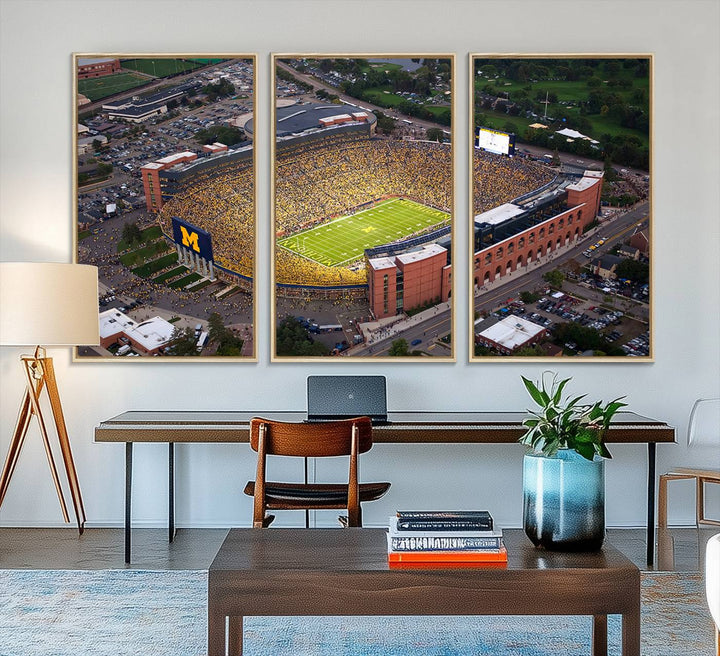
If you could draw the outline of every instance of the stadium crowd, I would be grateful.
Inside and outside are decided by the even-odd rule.
[[[396,195],[410,198],[425,205],[451,214],[453,203],[453,171],[451,146],[441,143],[371,139],[362,133],[338,132],[310,140],[279,143],[276,154],[275,191],[276,236],[286,236],[363,208],[384,197]],[[176,216],[209,232],[213,241],[214,258],[218,264],[243,276],[252,277],[254,270],[254,199],[252,158],[219,163],[218,167],[191,172],[179,185],[179,189],[160,211],[159,220],[166,235],[172,235],[171,217]],[[473,168],[474,213],[479,213],[509,201],[550,181],[554,174],[541,166],[519,158],[512,159],[475,150]],[[365,272],[344,267],[327,267],[278,247],[275,256],[276,283],[335,287],[365,284]]]
[[[276,160],[276,232],[287,235],[339,216],[348,214],[360,207],[387,195],[399,195],[413,198],[418,202],[446,212],[452,212],[452,153],[449,145],[430,142],[398,141],[371,139],[359,133],[327,135],[319,140],[288,145],[278,149]]]
[[[491,153],[477,149],[473,149],[473,211],[475,215],[482,213],[525,194],[551,181],[555,174],[546,168],[534,162],[517,157],[511,159],[505,156]]]
[[[251,157],[240,161],[228,162],[212,169],[197,172],[189,176],[182,187],[163,208],[158,218],[166,235],[172,235],[171,217],[175,216],[209,232],[212,238],[214,259],[220,265],[243,276],[253,278],[254,252],[254,214],[253,166]]]

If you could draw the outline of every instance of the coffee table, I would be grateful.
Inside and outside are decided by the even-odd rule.
[[[243,616],[458,615],[593,615],[592,656],[607,655],[607,614],[622,614],[622,656],[640,656],[640,574],[638,568],[613,547],[607,546],[597,553],[564,553],[536,550],[520,530],[504,530],[508,556],[507,568],[388,569],[386,530],[362,528],[332,529],[231,529],[208,571],[208,656],[242,655]],[[226,646],[226,620],[229,624],[229,640]]]

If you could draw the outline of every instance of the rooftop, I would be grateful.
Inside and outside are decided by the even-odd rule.
[[[447,252],[446,249],[435,243],[425,245],[420,249],[407,252],[396,256],[397,260],[405,264],[416,262],[433,256],[439,254]]]
[[[543,327],[520,317],[512,316],[504,318],[480,333],[480,337],[487,339],[511,351],[525,344],[532,339],[545,330]]]
[[[483,224],[498,225],[526,211],[519,206],[512,203],[506,203],[475,216],[475,224]]]

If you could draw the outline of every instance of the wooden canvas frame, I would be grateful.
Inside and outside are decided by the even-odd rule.
[[[272,168],[273,263],[272,267],[271,360],[329,362],[374,361],[404,362],[408,361],[441,362],[455,361],[453,283],[447,259],[452,250],[456,221],[454,185],[454,125],[455,57],[451,54],[376,54],[274,54],[272,58],[272,79],[273,97],[271,126]],[[445,232],[445,250],[437,244],[439,237],[431,237],[425,241],[433,246],[418,245],[429,264],[432,252],[436,256],[435,265],[444,257],[442,267],[436,267],[432,284],[437,284],[438,296],[418,318],[389,326],[396,310],[414,310],[403,305],[408,296],[400,303],[393,294],[396,289],[397,256],[404,246],[384,250],[380,247],[389,241],[373,243],[367,251],[364,244],[358,244],[358,261],[366,265],[365,271],[352,273],[342,265],[322,265],[302,242],[296,241],[293,252],[287,248],[289,241],[279,246],[281,239],[301,239],[296,234],[305,233],[318,226],[324,229],[331,220],[366,219],[365,209],[382,201],[401,204],[407,200],[409,188],[390,185],[380,193],[374,182],[378,179],[370,176],[367,193],[343,194],[342,202],[349,205],[340,209],[338,203],[329,202],[323,206],[312,197],[303,205],[292,197],[299,189],[319,193],[319,181],[305,175],[302,149],[311,152],[326,148],[323,160],[330,151],[339,167],[341,153],[348,153],[349,166],[356,166],[355,171],[332,178],[346,184],[354,174],[362,177],[358,164],[368,156],[365,141],[359,147],[357,161],[353,164],[354,154],[349,149],[349,139],[363,140],[379,134],[377,123],[379,99],[373,103],[345,93],[348,89],[360,96],[348,71],[353,60],[390,60],[389,69],[395,69],[399,60],[442,60],[440,65],[431,65],[433,73],[450,70],[446,85],[439,73],[434,87],[421,98],[438,97],[441,87],[449,100],[450,131],[428,133],[444,140],[445,144],[425,144],[428,134],[425,122],[396,110],[384,109],[383,114],[396,116],[395,128],[412,142],[377,138],[374,143],[390,152],[418,149],[417,157],[426,157],[424,150],[443,150],[441,175],[444,182],[445,201],[441,204],[451,226]],[[391,280],[381,292],[382,316],[371,312],[370,285],[368,281],[368,258],[381,258],[387,251],[390,262],[387,266]],[[278,106],[277,95],[280,84],[287,88],[287,96],[307,90],[302,99],[326,107],[327,111],[304,105],[286,108]],[[284,349],[287,342],[279,341],[278,332],[288,327],[284,322],[287,317],[299,337],[290,349]],[[395,358],[388,351],[395,340],[404,340],[409,356]],[[343,125],[344,132],[328,128],[336,114],[344,114],[349,125]],[[328,357],[301,352],[309,348],[309,339],[325,345],[321,347]],[[392,240],[405,244],[412,235],[405,230]],[[333,103],[341,102],[339,95],[352,104],[334,110]],[[353,79],[370,75],[375,62],[367,65],[367,71]],[[304,62],[300,72],[286,62]],[[396,90],[392,87],[378,92],[389,96]],[[324,67],[326,76],[333,84],[327,84],[320,76]],[[295,163],[290,162],[292,152],[301,153]],[[423,323],[408,330],[406,326],[418,322],[422,317]],[[326,95],[319,99],[315,92],[322,89]],[[344,90],[338,89],[338,79],[343,79]],[[331,273],[333,280],[327,283],[325,276]],[[418,210],[421,214],[430,209],[426,206]],[[370,224],[364,228],[371,231],[376,227]],[[414,211],[419,208],[407,202]],[[337,139],[330,146],[328,139]],[[428,315],[436,314],[434,322]]]
[[[652,247],[652,184],[653,54],[470,54],[469,216],[470,269],[469,292],[469,350],[471,362],[497,361],[650,362],[654,361]],[[638,251],[647,264],[632,271],[639,281],[647,275],[648,295],[645,300],[641,284],[632,283],[630,288],[639,298],[621,297],[627,283],[594,285],[595,277],[582,279],[583,268],[592,262],[592,271],[612,276],[618,263],[603,253],[620,242],[624,260]],[[590,223],[577,210],[589,208],[593,174],[583,174],[584,168],[603,170],[608,165],[619,181],[607,187],[607,172],[597,188],[602,216],[596,228],[576,234],[579,222]],[[533,280],[549,263],[577,279],[563,285],[564,296],[556,300],[546,292],[556,292],[545,280]],[[496,194],[495,178],[513,182],[525,168],[540,172],[534,183]],[[475,136],[490,148],[501,151],[509,144],[503,133],[517,133],[515,158],[478,150]],[[559,157],[572,192],[557,185],[560,175],[551,173],[551,181],[544,179]],[[565,325],[560,334],[547,332],[546,320],[592,329],[609,340]],[[604,203],[609,196],[611,202],[638,201],[631,209],[615,210]],[[636,136],[641,145],[623,148],[614,136]],[[540,294],[535,302],[520,308],[520,293]],[[528,146],[528,141],[542,141],[551,134],[550,146]],[[506,170],[479,175],[491,165]],[[557,303],[548,312],[538,308],[538,304]],[[478,124],[496,131],[476,134]],[[610,98],[609,93],[617,94],[608,105],[594,106]],[[623,265],[622,271],[630,271],[637,265]],[[605,318],[614,316],[615,320],[604,327]],[[549,232],[541,238],[539,231],[543,226]],[[623,243],[635,233],[630,246]],[[640,130],[628,128],[634,121]]]
[[[257,268],[257,156],[249,126],[257,133],[257,58],[255,54],[217,53],[190,54],[73,53],[73,134],[74,262],[99,265],[99,312],[113,310],[101,322],[101,347],[76,347],[73,358],[77,361],[151,362],[256,362]],[[144,231],[125,234],[137,237],[126,250],[121,242],[125,225],[134,223]],[[112,84],[121,91],[105,97],[101,85]],[[99,179],[96,185],[87,184],[88,171]],[[89,110],[97,111],[97,118],[88,125]],[[100,95],[95,100],[80,95],[84,91]],[[195,140],[201,130],[206,130],[204,143]],[[211,326],[209,320],[215,311],[221,317]],[[107,182],[102,179],[111,164],[113,169]],[[167,339],[174,326],[183,330]]]

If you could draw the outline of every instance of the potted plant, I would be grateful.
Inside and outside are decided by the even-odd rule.
[[[564,400],[563,391],[571,378],[559,380],[557,375],[546,371],[537,384],[522,376],[525,387],[539,410],[528,410],[529,416],[522,422],[527,431],[518,440],[529,448],[523,460],[523,520],[525,532],[534,544],[551,550],[586,551],[601,549],[605,534],[604,501],[604,460],[612,457],[603,441],[614,413],[626,405],[620,398],[604,404],[601,400],[591,404],[583,403],[585,395]]]

